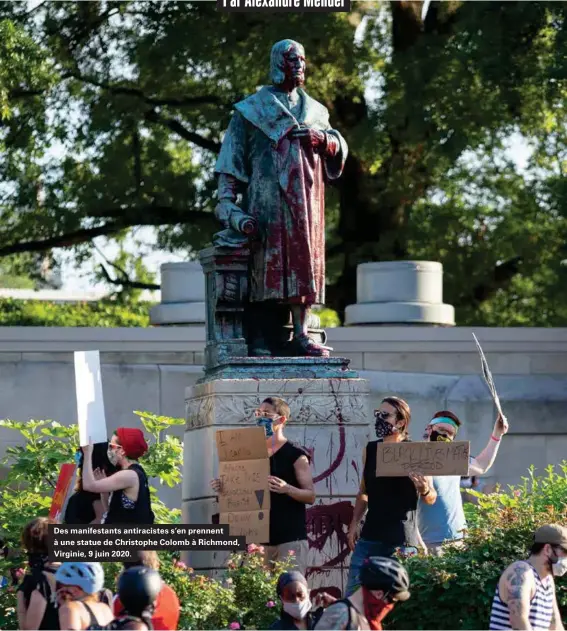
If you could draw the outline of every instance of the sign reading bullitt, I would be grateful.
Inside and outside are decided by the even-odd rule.
[[[412,442],[390,443],[377,443],[377,454],[376,473],[377,477],[393,477],[406,476],[410,473],[417,473],[429,476],[469,476],[470,444],[467,440],[458,442]]]

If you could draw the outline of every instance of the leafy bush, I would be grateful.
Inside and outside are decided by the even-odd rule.
[[[36,517],[48,515],[61,464],[72,461],[78,445],[78,425],[66,427],[56,422],[44,420],[21,422],[0,419],[0,426],[18,432],[26,441],[24,445],[8,447],[2,463],[10,468],[6,478],[0,481],[0,534],[10,547],[18,549],[22,528],[27,522]],[[163,433],[175,425],[183,425],[183,419],[175,419],[153,415],[146,412],[135,412],[140,418],[147,433],[155,439],[150,442],[148,453],[140,461],[150,477],[159,479],[159,483],[172,487],[180,483],[183,447],[179,439],[167,434],[163,440]],[[156,491],[152,487],[152,506],[159,523],[175,523],[179,521],[181,511],[168,509],[157,497]]]
[[[149,313],[152,304],[144,302],[133,302],[126,304],[110,300],[101,300],[97,302],[59,303],[43,301],[8,299],[0,299],[0,326],[31,326],[84,327],[146,327],[150,326]]]
[[[441,558],[420,556],[406,560],[406,566],[410,574],[412,595],[410,600],[396,607],[386,621],[389,629],[487,629],[492,601],[498,581],[505,567],[514,561],[527,558],[535,529],[546,523],[565,523],[567,516],[567,461],[555,470],[551,465],[544,476],[536,477],[532,467],[520,486],[510,488],[509,493],[497,493],[486,496],[475,492],[479,505],[468,505],[469,530],[464,549],[453,549]],[[556,579],[560,609],[567,614],[567,582],[563,579]]]

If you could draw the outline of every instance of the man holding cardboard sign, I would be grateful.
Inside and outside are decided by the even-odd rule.
[[[284,435],[284,426],[290,416],[290,409],[286,402],[276,396],[265,399],[256,412],[257,424],[264,432],[262,439],[264,445],[257,445],[255,436],[252,443],[223,451],[226,445],[221,445],[217,435],[217,444],[221,461],[220,478],[211,481],[212,488],[219,494],[220,522],[229,524],[233,535],[246,535],[249,543],[265,544],[266,563],[284,560],[290,553],[294,553],[296,567],[300,572],[305,573],[307,550],[306,505],[315,503],[315,493],[309,459],[304,450],[290,443]],[[242,455],[248,462],[237,470],[234,460],[230,467],[223,466],[223,458],[241,458]],[[260,508],[269,509],[269,527],[262,516],[263,528],[258,524]],[[256,431],[252,430],[232,430],[233,432]],[[256,511],[256,516],[250,514],[252,508]],[[257,506],[261,499],[262,507]]]
[[[455,472],[455,475],[443,477],[437,475],[432,479],[438,498],[435,505],[428,505],[423,502],[419,502],[419,526],[424,542],[430,553],[439,556],[443,553],[443,544],[450,542],[458,542],[462,540],[467,527],[460,488],[461,484],[461,476],[479,476],[487,472],[494,463],[502,437],[508,430],[508,424],[505,418],[499,413],[491,436],[484,450],[476,458],[468,456],[466,464],[466,472]],[[438,411],[425,430],[424,439],[439,445],[454,446],[458,431],[462,423],[456,415],[449,411]]]

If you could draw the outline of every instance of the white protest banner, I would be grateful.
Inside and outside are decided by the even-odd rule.
[[[95,444],[107,441],[107,432],[104,408],[99,351],[82,351],[74,353],[76,391],[80,446],[87,446],[90,440]]]
[[[479,352],[481,361],[481,365],[483,377],[487,385],[499,414],[505,418],[503,413],[499,399],[494,383],[493,378],[483,351],[479,342],[474,333],[472,334]]]

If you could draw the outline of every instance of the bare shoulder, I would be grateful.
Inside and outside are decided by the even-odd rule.
[[[499,585],[504,599],[519,599],[528,587],[531,590],[535,585],[532,567],[526,561],[516,561],[509,566],[504,572],[500,580]]]

